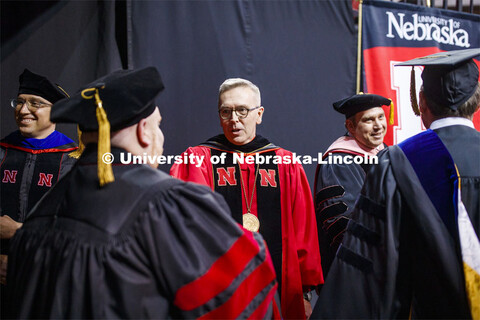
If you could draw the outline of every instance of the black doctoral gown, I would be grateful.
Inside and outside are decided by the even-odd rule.
[[[352,211],[353,211],[356,199],[361,190],[365,179],[368,166],[364,166],[354,163],[347,164],[343,162],[339,164],[324,164],[318,165],[315,180],[315,209],[317,221],[317,226],[321,256],[322,269],[326,278],[339,245],[342,241],[344,232]],[[335,153],[335,157],[350,157],[359,155],[352,153],[343,152],[339,153]]]
[[[72,170],[36,205],[23,226],[12,239],[7,279],[8,309],[10,317],[19,318],[197,318],[203,316],[217,318],[271,317],[275,303],[274,297],[277,285],[271,260],[260,235],[243,231],[229,215],[229,209],[222,197],[213,193],[206,187],[173,179],[164,173],[142,165],[123,165],[117,161],[113,165],[115,181],[101,188],[98,184],[96,147],[89,146]],[[116,160],[122,150],[112,149]]]
[[[471,317],[466,291],[462,259],[457,229],[449,229],[427,194],[405,154],[399,146],[393,146],[380,153],[378,165],[372,166],[355,208],[345,236],[337,254],[312,315],[312,319],[332,319],[367,318],[371,319],[416,318],[448,318],[463,319]],[[462,199],[478,238],[480,225],[480,133],[466,126],[456,125],[434,130],[457,166],[460,175]]]

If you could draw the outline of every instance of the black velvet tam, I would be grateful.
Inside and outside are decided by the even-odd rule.
[[[45,77],[34,73],[27,69],[26,68],[19,77],[19,88],[18,95],[23,94],[29,94],[39,96],[47,100],[52,104],[64,98],[68,97],[68,95],[59,85],[55,84],[50,81]]]
[[[388,106],[391,104],[391,100],[379,95],[373,94],[358,94],[333,103],[334,109],[340,113],[345,114],[347,119],[359,112],[367,110],[372,108],[379,107],[384,106],[382,105]]]
[[[112,132],[128,127],[136,123],[152,114],[156,107],[154,99],[164,88],[160,75],[156,68],[152,67],[147,68],[135,70],[119,70],[96,80],[91,83],[84,86],[74,95],[70,98],[61,100],[53,105],[51,113],[51,121],[59,123],[77,123],[82,131],[87,132],[98,131],[98,124],[96,116],[96,109],[97,107],[95,95],[97,89],[101,101],[111,127]]]

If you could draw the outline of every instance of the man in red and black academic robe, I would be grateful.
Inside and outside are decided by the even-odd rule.
[[[75,158],[68,156],[71,152],[77,149],[77,145],[70,138],[55,130],[55,124],[50,121],[50,112],[52,104],[68,96],[59,86],[52,83],[45,77],[35,74],[26,69],[19,77],[20,84],[17,98],[10,101],[15,113],[15,119],[19,130],[12,133],[0,141],[1,208],[0,209],[3,219],[10,219],[22,223],[25,219],[28,212],[38,201],[74,164]],[[7,247],[2,245],[2,253],[6,253]]]
[[[66,92],[59,86],[51,82],[46,78],[26,69],[19,77],[19,88],[17,98],[10,101],[18,129],[0,141],[0,237],[1,241],[0,268],[1,298],[3,303],[5,298],[4,292],[5,274],[9,244],[9,240],[24,221],[28,213],[39,200],[73,165],[76,159],[68,154],[77,149],[77,145],[69,138],[55,130],[55,124],[50,121],[50,112],[52,104],[66,97]]]
[[[311,312],[310,302],[304,299],[304,294],[313,287],[323,282],[313,203],[308,182],[301,164],[291,152],[274,145],[264,138],[256,134],[256,125],[261,123],[264,109],[261,105],[259,88],[249,81],[242,79],[228,79],[220,87],[218,111],[224,134],[212,138],[199,146],[188,148],[184,154],[189,160],[173,165],[170,172],[172,176],[209,186],[213,190],[223,195],[230,207],[234,219],[250,231],[258,231],[265,239],[270,251],[280,285],[282,315],[287,319],[302,319]]]

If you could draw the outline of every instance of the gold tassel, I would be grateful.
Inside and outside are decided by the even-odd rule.
[[[100,182],[100,186],[103,186],[114,181],[113,171],[110,163],[104,163],[102,156],[105,154],[110,153],[111,149],[110,140],[110,124],[108,121],[106,113],[102,106],[101,101],[98,96],[98,90],[96,94],[95,94],[97,102],[96,114],[99,127],[98,136],[98,157],[97,161],[98,165],[98,177]]]
[[[394,105],[393,100],[390,99],[391,102],[390,106],[389,121],[389,125],[393,125],[394,123]]]
[[[111,163],[105,163],[103,156],[111,152],[110,137],[110,124],[107,117],[105,110],[102,105],[102,102],[100,98],[98,88],[89,88],[82,91],[82,97],[86,99],[91,99],[92,97],[85,94],[90,91],[95,91],[94,95],[95,97],[95,102],[97,106],[96,111],[96,115],[99,129],[98,130],[98,150],[97,161],[98,173],[99,182],[101,187],[105,185],[114,181],[114,177],[112,168]]]
[[[78,149],[68,154],[69,157],[77,159],[80,157],[85,147],[81,140],[81,130],[80,130],[78,125],[77,125],[78,145]],[[59,90],[60,90],[65,94],[67,98],[70,98],[70,96],[60,85],[56,84],[55,84]]]
[[[70,96],[60,85],[56,84],[55,85],[58,89],[64,93],[67,98],[70,98]]]
[[[412,66],[411,75],[410,94],[411,103],[414,114],[418,116],[420,115],[416,94],[416,90],[415,75],[414,66]]]
[[[78,149],[70,153],[69,156],[70,157],[77,159],[80,157],[83,152],[85,148],[85,146],[82,141],[81,138],[82,133],[78,125],[77,126],[78,144]]]

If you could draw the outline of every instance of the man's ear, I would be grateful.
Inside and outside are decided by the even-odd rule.
[[[137,138],[139,142],[142,147],[146,147],[152,143],[152,140],[151,133],[148,127],[146,119],[143,119],[138,122],[137,127]]]
[[[353,137],[355,133],[355,126],[353,122],[354,121],[352,121],[348,119],[346,119],[345,124],[345,126],[350,135]]]
[[[262,118],[264,111],[264,107],[260,107],[257,112],[258,112],[258,117],[256,123],[258,125],[262,123]]]
[[[418,102],[420,113],[422,114],[426,113],[428,107],[427,106],[425,97],[424,92],[423,90],[420,90],[419,95],[419,104]]]

